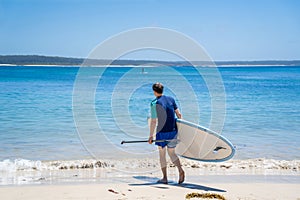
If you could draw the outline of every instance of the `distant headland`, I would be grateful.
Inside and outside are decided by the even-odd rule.
[[[0,65],[38,65],[45,66],[49,65],[68,66],[79,66],[83,65],[94,66],[113,65],[124,66],[184,66],[190,66],[192,63],[185,61],[172,61],[138,60],[118,60],[100,59],[102,60],[94,59],[90,59],[65,57],[52,56],[30,55],[0,55]],[[262,60],[258,61],[214,61],[215,66],[300,66],[300,60]],[[213,62],[207,61],[193,61],[193,65],[202,66],[211,66]]]

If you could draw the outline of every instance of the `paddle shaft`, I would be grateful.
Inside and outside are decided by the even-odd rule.
[[[121,144],[128,143],[141,143],[148,142],[148,140],[136,140],[134,141],[122,141]],[[173,140],[171,140],[152,140],[152,142],[169,142]]]

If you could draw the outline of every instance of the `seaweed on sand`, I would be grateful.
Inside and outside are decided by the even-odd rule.
[[[225,197],[219,194],[209,193],[189,193],[186,195],[186,199],[194,198],[198,198],[213,199],[226,200]]]

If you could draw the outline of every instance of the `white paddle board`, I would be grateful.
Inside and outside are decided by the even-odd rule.
[[[235,149],[231,142],[221,135],[206,128],[196,124],[187,121],[182,119],[177,119],[178,137],[178,143],[175,149],[176,154],[182,157],[201,161],[214,162],[220,162],[228,160],[232,158],[235,153]]]

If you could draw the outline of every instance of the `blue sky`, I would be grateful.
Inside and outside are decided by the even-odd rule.
[[[294,0],[230,0],[224,1],[218,0],[206,1],[198,0],[193,1],[149,0],[0,0],[0,55],[21,54],[31,54],[76,57],[87,57],[90,51],[101,42],[111,36],[130,29],[145,27],[159,27],[172,29],[188,35],[202,45],[214,60],[287,60],[300,59],[300,1]],[[155,55],[150,56],[142,53],[130,56],[137,59],[155,59]],[[161,56],[157,55],[157,59],[165,59]]]

